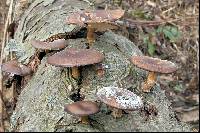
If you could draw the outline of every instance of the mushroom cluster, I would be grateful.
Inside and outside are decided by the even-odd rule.
[[[89,49],[67,48],[66,40],[61,39],[50,42],[32,41],[32,45],[36,48],[41,50],[54,50],[65,49],[47,58],[47,63],[57,67],[63,67],[71,69],[71,74],[74,79],[79,80],[81,77],[81,73],[79,67],[84,66],[95,64],[97,70],[97,74],[100,78],[104,73],[101,63],[104,58],[103,54],[94,49],[90,48],[95,41],[95,32],[102,32],[108,29],[118,29],[119,27],[113,22],[120,18],[124,15],[124,10],[93,10],[95,11],[87,10],[77,12],[73,13],[66,19],[67,24],[75,24],[87,28],[87,40],[89,44]],[[97,98],[102,102],[109,106],[112,110],[112,117],[117,118],[122,117],[124,111],[129,111],[140,110],[144,105],[141,97],[126,89],[110,86],[112,87],[104,87],[98,90],[96,94]],[[171,63],[172,62],[162,60],[155,58],[144,56],[130,56],[130,62],[143,69],[150,71],[146,82],[142,83],[142,88],[143,92],[150,92],[150,90],[154,85],[156,81],[156,72],[161,73],[172,73],[177,69],[175,64]],[[81,119],[81,123],[86,124],[90,124],[88,116],[99,112],[99,108],[95,102],[89,101],[85,101],[81,99],[82,101],[78,100],[64,106],[64,111],[72,115],[79,116]]]
[[[47,63],[57,67],[66,67],[71,69],[71,74],[74,79],[79,80],[80,76],[80,72],[79,67],[82,66],[90,65],[99,63],[103,61],[104,57],[104,55],[96,50],[92,49],[82,49],[72,48],[68,48],[55,54],[47,58]],[[73,103],[65,105],[64,110],[70,114],[81,117],[81,123],[84,124],[89,124],[88,115],[91,115],[96,113],[100,110],[99,109],[96,103],[91,101],[77,101]]]
[[[105,31],[108,29],[118,29],[119,27],[113,22],[120,18],[124,15],[124,10],[99,10],[89,11],[83,10],[85,11],[76,12],[70,15],[66,20],[68,24],[75,24],[81,26],[87,26],[87,38],[90,48],[90,49],[67,48],[67,43],[65,39],[58,39],[51,42],[48,42],[36,40],[31,41],[32,46],[39,50],[36,52],[44,52],[46,53],[53,50],[62,50],[52,55],[47,58],[47,63],[57,67],[61,67],[70,68],[72,77],[76,80],[80,80],[81,74],[79,67],[84,66],[95,64],[97,68],[97,74],[101,77],[104,73],[102,65],[97,63],[104,61],[104,55],[98,51],[91,48],[92,45],[95,41],[95,32],[100,31],[100,32]],[[112,116],[115,118],[121,117],[123,114],[123,110],[127,110],[132,111],[141,109],[143,107],[143,103],[142,98],[135,94],[133,92],[123,88],[114,87],[104,87],[98,90],[96,94],[97,98],[102,102],[106,104],[112,108]],[[169,61],[159,59],[146,56],[132,56],[129,61],[138,67],[150,71],[146,81],[142,85],[142,92],[150,92],[151,88],[155,85],[157,76],[156,73],[171,73],[177,70],[177,68],[175,64]],[[70,114],[81,117],[81,123],[85,124],[89,124],[88,116],[99,112],[99,108],[95,102],[89,101],[75,101],[74,103],[68,104],[64,106],[64,110]],[[26,76],[32,72],[32,70],[24,65],[20,65],[15,59],[6,63],[1,66],[3,71],[8,72],[14,75]]]

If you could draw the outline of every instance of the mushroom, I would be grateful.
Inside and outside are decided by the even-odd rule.
[[[31,42],[32,46],[38,49],[43,51],[43,50],[47,52],[49,50],[59,50],[65,48],[67,45],[66,40],[62,39],[57,39],[59,40],[55,40],[52,42],[45,42],[37,40],[31,40]]]
[[[4,72],[9,73],[9,76],[12,76],[8,78],[10,79],[12,78],[11,82],[12,88],[11,87],[12,95],[11,93],[12,98],[14,98],[16,92],[16,88],[15,90],[13,84],[17,82],[14,80],[13,79],[19,78],[16,76],[21,76],[20,79],[22,78],[23,80],[23,77],[31,74],[32,72],[31,68],[28,67],[24,65],[18,63],[17,60],[12,60],[10,61],[9,61],[1,65],[1,70]],[[13,102],[15,102],[14,99],[13,100]],[[19,81],[21,82],[21,80]],[[19,84],[21,85],[21,83]],[[15,82],[12,82],[13,81]],[[14,104],[13,105],[14,107]]]
[[[68,48],[49,57],[48,56],[47,63],[48,63],[55,66],[70,67],[72,70],[72,77],[75,77],[73,78],[78,79],[80,77],[80,73],[78,68],[79,66],[83,66],[93,64],[95,64],[103,61],[104,57],[103,54],[95,50],[91,49],[84,49]]]
[[[135,94],[132,92],[126,89],[115,87],[110,86],[112,87],[104,87],[98,90],[96,94],[98,99],[104,103],[112,107],[112,115],[114,118],[118,118],[122,116],[122,110],[128,110],[130,111],[137,110],[143,107],[143,103],[140,97]]]
[[[95,102],[89,101],[80,101],[76,102],[73,102],[75,103],[65,105],[64,107],[64,111],[68,112],[69,114],[81,117],[81,123],[84,124],[89,124],[89,121],[88,116],[94,114],[98,113],[99,112],[99,108]]]
[[[3,64],[2,64],[1,68],[2,66],[2,71],[9,73],[13,75],[17,75],[24,76],[31,74],[32,72],[31,68],[28,67],[24,65],[20,64],[15,60],[10,60],[12,61],[9,61]]]
[[[157,73],[172,73],[176,71],[177,70],[177,66],[173,63],[169,61],[165,60],[163,60],[156,58],[145,56],[132,56],[130,59],[131,62],[138,67],[146,70],[150,72],[149,73],[146,81],[142,83],[142,91],[145,92],[150,92],[151,88],[155,85],[157,78]]]
[[[95,32],[103,32],[109,29],[115,30],[120,28],[119,27],[119,26],[114,23],[110,22],[103,22],[99,23],[90,23],[91,27],[91,28],[95,29]]]
[[[31,40],[31,43],[34,48],[36,48],[36,52],[34,56],[33,57],[33,58],[29,63],[28,65],[32,67],[30,68],[32,68],[34,72],[36,71],[37,67],[40,63],[40,62],[45,55],[52,50],[59,50],[65,48],[67,45],[67,43],[65,39],[57,39],[59,40],[55,40],[52,42],[47,42],[36,40]]]
[[[112,23],[111,22],[116,20],[120,18],[124,15],[124,10],[117,9],[119,10],[100,10],[88,11],[84,11],[76,12],[71,15],[67,18],[67,23],[70,24],[76,24],[82,26],[85,24],[87,24],[87,39],[90,46],[95,42],[95,37],[94,32],[97,31],[105,31],[108,29],[118,29],[118,27],[116,24]]]
[[[88,23],[87,28],[88,32],[87,30],[87,39],[90,46],[92,46],[92,45],[95,41],[95,35],[94,33],[98,31],[101,32],[105,31],[109,29],[116,29],[120,28],[115,24],[110,22],[101,22],[97,23],[93,22],[89,22],[91,23]]]

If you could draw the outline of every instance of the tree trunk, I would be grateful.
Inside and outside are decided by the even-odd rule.
[[[10,131],[83,131],[156,131],[164,132],[165,131],[189,131],[191,130],[189,126],[176,120],[174,113],[170,107],[170,103],[166,97],[164,91],[160,89],[159,84],[156,84],[151,93],[145,94],[140,92],[140,85],[146,77],[146,72],[132,65],[128,59],[131,55],[142,55],[141,51],[131,42],[127,38],[109,31],[101,35],[97,36],[93,48],[101,52],[106,56],[102,63],[105,68],[105,74],[101,77],[97,76],[95,65],[86,66],[82,68],[82,74],[83,76],[80,93],[86,100],[97,101],[100,108],[100,112],[94,115],[90,116],[91,125],[87,125],[79,124],[76,117],[64,112],[64,105],[73,102],[71,96],[77,92],[79,88],[76,81],[69,75],[69,69],[51,66],[46,61],[48,54],[43,58],[37,70],[32,77],[19,96],[16,108],[11,118],[11,127]],[[16,39],[10,41],[6,48],[7,51],[14,51],[19,61],[27,65],[36,51],[30,44],[30,39],[44,40],[50,37],[50,36],[71,31],[77,26],[73,25],[66,25],[65,22],[66,17],[72,12],[78,10],[91,8],[87,2],[76,0],[30,0],[30,4],[23,14],[15,14],[15,18],[19,23],[17,30],[14,37]],[[106,86],[116,86],[131,90],[142,97],[146,107],[142,110],[138,110],[131,112],[127,112],[120,118],[116,119],[111,116],[110,110],[107,106],[96,99],[95,93],[100,88],[105,87]],[[71,47],[82,48],[86,48],[86,38],[82,38],[80,39],[71,39],[67,40],[69,45],[67,48]],[[20,8],[16,8],[15,12],[19,13]],[[150,107],[154,107],[156,109],[151,111]]]

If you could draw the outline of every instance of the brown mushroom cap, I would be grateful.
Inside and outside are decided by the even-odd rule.
[[[75,103],[65,105],[64,110],[65,111],[69,113],[70,114],[78,116],[86,116],[97,113],[99,112],[99,108],[95,102],[89,101],[79,101],[77,102],[73,102]]]
[[[147,56],[132,56],[130,59],[131,62],[136,65],[136,66],[149,71],[163,73],[171,73],[177,70],[177,66],[173,63],[169,61],[165,60],[162,60],[160,59]]]
[[[47,63],[48,63],[55,66],[71,67],[78,66],[82,66],[86,65],[93,64],[101,62],[104,58],[103,54],[95,50],[91,49],[81,49],[69,48],[55,54],[49,57],[48,56]]]
[[[55,40],[52,42],[45,42],[37,40],[32,40],[31,42],[32,46],[39,49],[48,50],[57,50],[65,48],[67,45],[66,40],[62,39],[57,39],[59,40]]]
[[[24,65],[20,65],[22,74],[20,75],[22,76],[26,76],[31,74],[32,72],[31,68],[28,67]]]
[[[84,25],[84,23],[81,19],[81,16],[82,12],[75,12],[71,14],[69,14],[71,15],[67,17],[66,22],[68,24],[76,24],[82,26]]]
[[[123,10],[118,9],[116,10],[101,10],[89,11],[85,13],[87,17],[91,18],[90,19],[89,21],[94,22],[103,22],[110,21],[114,21],[122,17],[123,16],[125,11]]]
[[[122,88],[114,87],[104,87],[100,89],[99,89],[96,95],[97,95],[98,99],[105,103],[106,104],[112,107],[125,110],[134,110],[139,109],[143,106],[143,102],[142,102],[141,98],[132,92],[128,90]]]
[[[2,65],[2,71],[13,74],[23,76],[29,75],[32,71],[30,68],[24,65],[17,64],[19,63],[15,60],[12,60],[7,62],[3,64]]]
[[[97,10],[91,11],[91,10],[76,12],[70,15],[66,20],[68,24],[76,24],[83,25],[85,23],[94,22],[98,23],[101,22],[105,22],[114,21],[122,17],[123,16],[125,11],[123,10],[118,9],[116,10]]]

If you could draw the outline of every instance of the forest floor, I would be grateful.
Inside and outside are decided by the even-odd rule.
[[[166,90],[166,94],[171,101],[173,109],[177,115],[177,119],[181,121],[187,122],[193,125],[195,131],[199,131],[199,81],[199,13],[199,0],[139,0],[141,1],[133,0],[97,0],[93,3],[97,9],[106,9],[122,8],[126,10],[125,15],[122,20],[128,23],[124,31],[124,35],[137,45],[144,54],[150,56],[168,60],[173,62],[177,64],[179,68],[175,73],[171,74],[164,75],[160,75],[158,79],[158,83],[160,83],[163,90]],[[3,36],[4,26],[8,9],[8,5],[6,5],[6,0],[0,0],[0,44],[2,44],[2,40]]]

